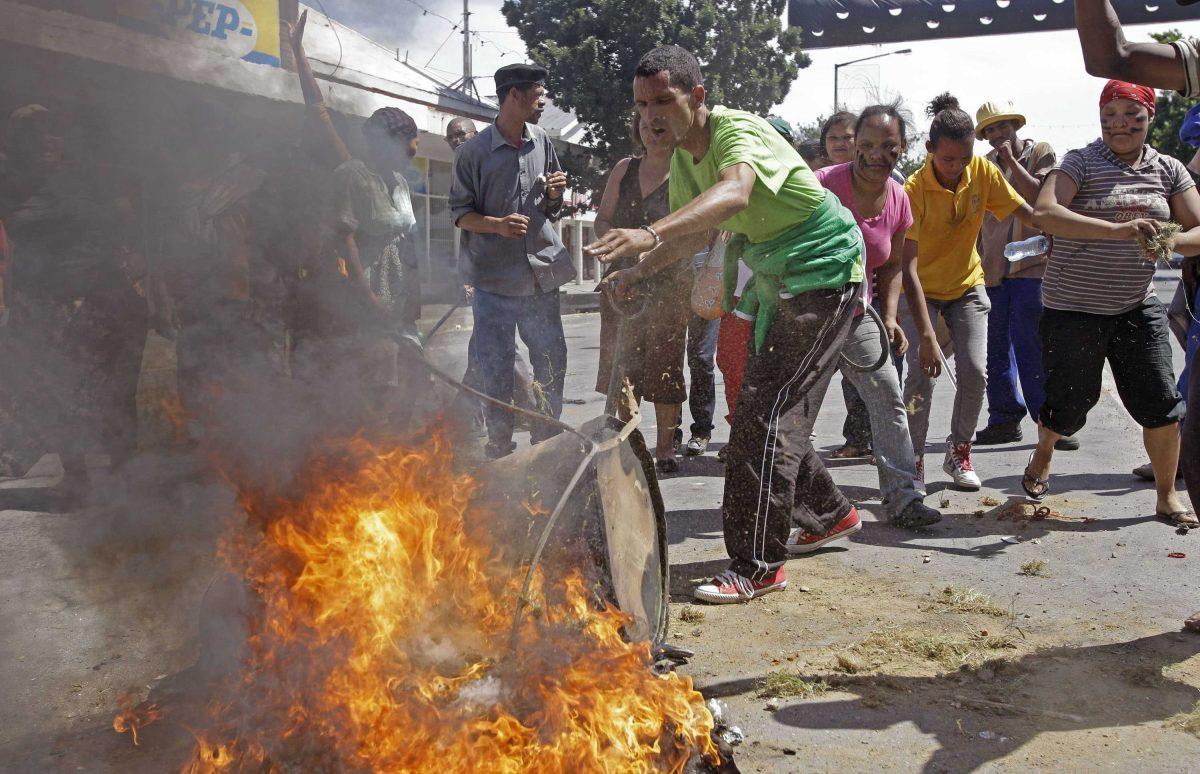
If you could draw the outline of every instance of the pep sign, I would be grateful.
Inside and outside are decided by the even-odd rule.
[[[248,61],[263,64],[279,66],[279,21],[277,0],[161,0],[159,4],[164,21],[175,31],[174,37]]]

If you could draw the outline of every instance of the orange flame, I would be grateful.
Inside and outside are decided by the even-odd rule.
[[[476,484],[452,470],[450,450],[436,437],[425,450],[378,452],[361,440],[307,467],[295,497],[285,499],[243,493],[242,504],[264,528],[257,536],[226,541],[224,557],[244,576],[259,600],[243,672],[212,708],[212,728],[200,736],[187,772],[293,768],[385,771],[620,772],[680,771],[696,753],[718,760],[711,736],[713,720],[688,676],[653,674],[648,643],[627,643],[620,634],[628,616],[598,604],[579,572],[565,578],[536,578],[515,654],[507,649],[522,573],[485,542],[487,514],[468,508]]]
[[[114,718],[112,726],[117,733],[130,733],[131,741],[134,746],[140,745],[139,728],[156,720],[162,715],[156,704],[135,705],[133,693],[123,693],[118,698],[118,704],[120,711]]]

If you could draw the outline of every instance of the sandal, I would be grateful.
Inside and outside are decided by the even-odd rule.
[[[853,446],[854,445],[846,444],[832,452],[831,457],[838,459],[847,459],[867,457],[871,454],[870,448]]]
[[[1197,520],[1195,512],[1191,510],[1178,510],[1180,511],[1162,512],[1156,512],[1156,517],[1170,525],[1176,527],[1185,527],[1191,529],[1200,527],[1200,521]],[[1190,520],[1185,517],[1191,516]]]
[[[1025,493],[1032,501],[1040,503],[1050,490],[1048,478],[1044,479],[1040,479],[1029,473],[1029,466],[1032,462],[1033,457],[1033,453],[1031,453],[1026,467],[1023,473],[1021,485]],[[1040,487],[1040,491],[1034,491],[1034,487]]]

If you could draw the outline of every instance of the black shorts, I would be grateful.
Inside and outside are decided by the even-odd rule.
[[[1101,315],[1045,308],[1038,331],[1041,340],[1046,399],[1037,417],[1046,427],[1061,435],[1073,435],[1084,426],[1087,413],[1100,399],[1104,361],[1109,363],[1121,401],[1137,423],[1146,428],[1157,428],[1182,421],[1185,415],[1185,403],[1176,386],[1166,309],[1157,298],[1150,298],[1132,310],[1116,315]]]

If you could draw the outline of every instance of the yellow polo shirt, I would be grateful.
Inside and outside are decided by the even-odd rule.
[[[966,169],[956,191],[950,192],[937,181],[930,156],[925,165],[906,181],[905,189],[910,199],[914,221],[905,238],[918,242],[917,270],[925,295],[932,300],[951,301],[961,297],[972,288],[985,282],[982,264],[976,245],[985,214],[989,212],[1000,221],[1006,218],[1026,202],[1006,180],[998,167],[982,156],[975,156]]]

